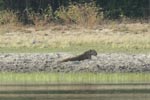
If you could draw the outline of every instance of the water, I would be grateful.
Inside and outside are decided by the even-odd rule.
[[[1,85],[0,88],[0,100],[150,100],[150,85],[147,84],[143,85],[138,84],[138,85],[133,84],[133,85],[110,85],[111,84],[105,85],[104,84],[98,85],[90,85],[86,84],[84,85],[76,84],[72,85],[66,84],[43,84],[35,85],[31,84],[25,85],[13,84],[11,85]]]

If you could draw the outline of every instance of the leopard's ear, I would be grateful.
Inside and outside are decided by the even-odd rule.
[[[90,52],[94,50],[92,49],[89,50]]]
[[[89,50],[90,52],[95,51],[94,49],[91,49]]]

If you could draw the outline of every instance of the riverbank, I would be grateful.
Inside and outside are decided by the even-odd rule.
[[[59,63],[59,61],[66,58],[75,56],[75,55],[67,53],[62,53],[64,52],[60,53],[1,53],[0,56],[0,71],[3,72],[24,72],[22,73],[29,72],[61,72],[65,73],[74,72],[83,72],[102,73],[121,73],[119,72],[128,73],[132,72],[136,73],[139,72],[141,73],[146,72],[150,72],[150,54],[132,54],[118,53],[114,53],[98,54],[98,56],[96,57],[92,57],[92,59],[82,60],[84,61],[68,61],[70,62]]]

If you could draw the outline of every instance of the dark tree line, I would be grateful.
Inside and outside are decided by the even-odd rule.
[[[38,12],[40,8],[41,9],[44,9],[48,7],[49,6],[51,6],[53,10],[54,11],[59,8],[59,7],[63,5],[63,6],[67,6],[72,3],[80,3],[96,2],[97,7],[101,7],[103,10],[104,14],[106,18],[118,18],[123,15],[124,16],[136,18],[140,17],[143,18],[149,18],[150,16],[150,0],[0,0],[0,9],[11,9],[19,11],[23,11],[26,8],[32,8],[33,11]]]

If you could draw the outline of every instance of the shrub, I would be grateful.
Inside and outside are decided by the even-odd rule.
[[[36,12],[31,8],[27,8],[22,11],[21,10],[18,14],[17,12],[17,16],[19,20],[19,21],[25,25],[32,25],[39,26],[44,25],[48,23],[53,20],[53,16],[51,6],[49,6],[45,9],[39,8],[37,12]]]
[[[84,4],[71,4],[67,7],[65,7],[63,6],[58,9],[55,13],[56,18],[58,18],[63,22],[67,24],[73,23],[74,24],[81,25],[87,27],[91,27],[95,25],[101,20],[102,20],[103,16],[103,14],[99,13],[99,8],[96,7],[95,3],[86,3]]]
[[[45,24],[50,23],[53,19],[53,12],[51,6],[50,5],[45,9],[40,9],[42,10],[37,13],[34,12],[33,14],[34,16],[33,20],[36,25],[39,24]]]
[[[14,11],[7,10],[3,10],[1,11],[0,12],[0,25],[8,24],[13,23],[17,23],[18,22],[16,13],[12,12]]]

